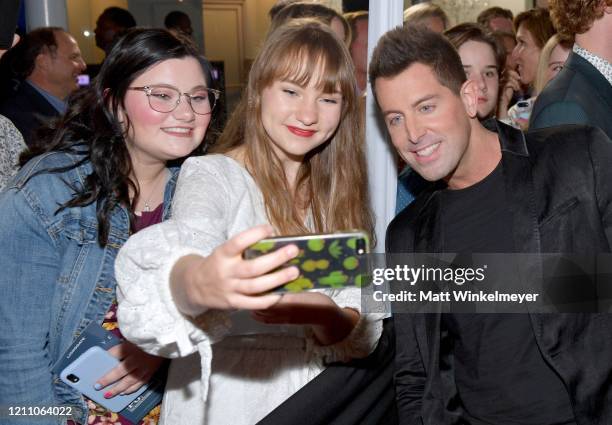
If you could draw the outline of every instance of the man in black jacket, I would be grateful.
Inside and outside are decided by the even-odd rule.
[[[6,54],[6,61],[15,75],[17,85],[13,92],[7,94],[0,102],[0,113],[10,119],[19,130],[28,146],[34,143],[34,132],[42,125],[65,111],[67,96],[78,88],[78,77],[86,68],[77,41],[60,27],[47,27],[34,30],[24,36],[18,44]]]
[[[492,121],[487,129],[477,119],[479,87],[467,80],[458,54],[443,37],[427,31],[397,29],[382,36],[373,54],[369,72],[372,86],[393,144],[412,169],[434,184],[393,220],[387,229],[387,253],[532,253],[567,253],[593,257],[610,252],[612,229],[612,142],[598,129],[575,126],[537,131],[527,136],[515,129]],[[400,423],[432,425],[449,424],[612,424],[612,316],[591,310],[573,314],[541,314],[524,305],[513,314],[459,314],[455,312],[394,313],[396,341],[395,382]],[[542,261],[526,261],[515,279],[534,280],[543,275]]]
[[[557,30],[562,37],[569,39],[575,38],[573,49],[559,74],[546,86],[535,102],[529,125],[530,130],[565,124],[582,124],[599,127],[612,139],[612,53],[612,0],[550,0],[549,5],[551,16]]]

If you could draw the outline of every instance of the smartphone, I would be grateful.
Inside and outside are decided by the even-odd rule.
[[[123,395],[118,394],[109,399],[104,398],[104,394],[108,391],[107,387],[97,390],[93,387],[97,381],[119,363],[118,359],[114,357],[101,347],[97,346],[93,346],[80,355],[76,360],[63,369],[60,375],[60,379],[67,384],[88,397],[100,405],[113,412],[119,412],[126,407],[146,390],[147,385],[144,385],[134,393]]]
[[[263,239],[245,250],[243,257],[248,260],[274,251],[286,245],[293,244],[299,248],[299,255],[285,264],[281,267],[297,266],[301,272],[298,278],[273,290],[275,292],[298,292],[316,289],[339,289],[351,286],[361,287],[367,285],[368,279],[365,254],[369,253],[369,240],[367,234],[360,230],[355,232],[278,237]]]
[[[529,121],[534,102],[534,98],[528,98],[530,99],[522,100],[516,103],[516,115],[515,119]]]

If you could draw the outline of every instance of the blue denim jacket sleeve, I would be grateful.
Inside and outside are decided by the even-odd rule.
[[[0,320],[2,327],[0,334],[0,404],[4,406],[27,405],[48,406],[59,405],[54,399],[53,382],[50,366],[51,361],[46,345],[54,287],[59,268],[59,257],[56,242],[43,223],[46,219],[42,210],[36,207],[36,195],[25,189],[8,189],[0,195],[0,290],[2,297],[0,304]],[[24,424],[24,418],[14,417],[2,417],[2,424]],[[44,424],[62,423],[58,418],[49,417],[37,423]]]

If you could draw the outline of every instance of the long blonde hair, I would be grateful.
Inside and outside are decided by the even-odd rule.
[[[314,20],[296,19],[269,34],[251,69],[245,93],[217,143],[211,148],[211,152],[226,154],[239,147],[243,147],[245,165],[263,194],[268,219],[280,234],[301,234],[314,232],[328,232],[360,228],[372,234],[373,222],[369,201],[366,163],[364,151],[363,119],[360,115],[355,77],[351,58],[346,47],[328,27]],[[324,92],[340,91],[342,95],[342,110],[339,126],[332,138],[306,155],[297,174],[295,191],[291,190],[279,159],[272,149],[272,142],[263,127],[261,113],[261,92],[278,80],[287,80],[303,86],[308,86],[315,70],[322,70],[316,83]],[[296,198],[299,194],[312,215],[314,229],[307,229]]]
[[[566,50],[571,50],[573,44],[573,40],[562,39],[558,34],[554,34],[545,44],[540,53],[539,60],[536,72],[536,76],[534,82],[534,95],[540,94],[549,81],[548,74],[548,67],[551,55],[556,47],[560,45]]]

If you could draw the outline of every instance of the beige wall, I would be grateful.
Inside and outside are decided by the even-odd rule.
[[[516,15],[521,12],[531,7],[532,1],[528,0],[488,0],[489,6],[497,6],[509,9]]]
[[[68,19],[68,31],[76,38],[86,63],[92,64],[99,63],[103,60],[104,54],[102,50],[96,47],[93,32],[97,18],[107,7],[115,6],[128,9],[127,0],[66,0]],[[88,29],[91,33],[90,37],[85,37],[82,32]]]
[[[203,21],[206,52],[207,57],[212,60],[221,60],[225,61],[226,85],[228,89],[238,89],[246,81],[248,65],[256,55],[268,30],[270,23],[268,15],[269,10],[276,0],[203,0]]]
[[[254,59],[267,32],[270,24],[268,13],[269,9],[275,4],[276,0],[246,0],[245,5],[246,14],[245,17],[245,28],[246,48],[245,55],[247,59]]]

